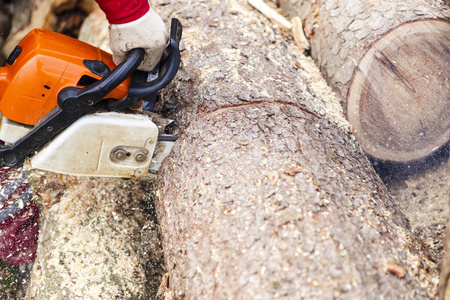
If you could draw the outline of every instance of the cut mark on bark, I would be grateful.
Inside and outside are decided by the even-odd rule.
[[[320,119],[322,119],[323,118],[319,115],[306,108],[296,104],[280,101],[263,101],[259,102],[254,102],[239,104],[234,104],[229,106],[225,106],[211,112],[206,113],[200,116],[197,120],[205,119],[211,115],[214,115],[229,111],[237,108],[250,106],[267,105],[273,105],[290,106],[295,107],[308,114]]]
[[[323,118],[319,115],[306,108],[296,104],[279,101],[263,101],[259,102],[254,102],[239,104],[235,104],[228,106],[222,107],[210,112],[206,112],[201,114],[177,135],[182,136],[191,126],[201,121],[213,116],[224,113],[228,111],[244,107],[263,105],[277,105],[290,107],[294,107],[309,115],[313,116],[316,118],[321,119]]]

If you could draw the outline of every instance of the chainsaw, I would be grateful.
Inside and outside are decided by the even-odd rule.
[[[116,67],[111,55],[93,46],[67,36],[43,29],[35,29],[22,39],[9,56],[4,67],[0,67],[0,111],[2,115],[0,134],[0,165],[17,168],[29,162],[32,168],[72,175],[132,178],[157,172],[162,161],[169,153],[176,140],[175,136],[164,134],[165,126],[171,122],[151,111],[157,99],[157,92],[171,82],[178,70],[180,63],[179,45],[182,33],[181,23],[176,19],[172,19],[169,42],[158,66],[151,72],[136,71],[145,55],[144,49],[134,49],[128,53],[126,59]]]

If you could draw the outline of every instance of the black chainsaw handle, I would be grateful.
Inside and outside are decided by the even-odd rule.
[[[171,23],[170,42],[166,49],[161,62],[159,75],[157,79],[150,82],[143,80],[137,76],[133,76],[128,96],[130,98],[137,98],[141,99],[146,97],[161,89],[170,83],[175,76],[179,68],[180,62],[180,54],[179,45],[182,34],[182,27],[181,23],[177,18],[173,18]]]
[[[145,53],[144,49],[136,48],[128,52],[124,61],[121,63],[108,74],[99,81],[84,88],[72,87],[67,87],[61,90],[58,94],[57,100],[58,102],[58,106],[64,110],[75,111],[82,108],[83,105],[92,106],[98,103],[125,80],[134,73],[143,60]]]
[[[150,96],[166,86],[172,81],[178,71],[181,59],[180,56],[179,44],[182,36],[182,23],[174,17],[171,22],[170,39],[169,43],[164,52],[158,68],[158,77],[154,80],[148,82],[149,72],[145,72],[137,71],[133,74],[127,98],[125,99],[115,100],[108,102],[108,108],[116,110],[122,110],[128,107],[132,107],[139,103],[140,104],[142,99],[144,99]]]

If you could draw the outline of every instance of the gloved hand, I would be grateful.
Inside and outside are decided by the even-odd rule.
[[[36,204],[31,200],[32,196],[27,177],[27,172],[5,167],[0,167],[0,258],[4,261],[11,264],[22,264],[34,260],[37,247],[39,210]]]
[[[149,71],[153,70],[161,58],[163,52],[168,43],[169,34],[161,17],[154,11],[150,8],[148,12],[137,20],[128,23],[120,24],[112,24],[109,26],[110,46],[113,53],[113,59],[116,65],[123,61],[127,52],[135,48],[144,48],[146,53],[143,63],[139,66],[138,70]]]

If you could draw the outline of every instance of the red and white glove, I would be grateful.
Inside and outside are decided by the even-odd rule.
[[[0,167],[0,259],[11,264],[22,264],[34,260],[37,247],[39,210],[37,206],[31,199],[32,197],[26,171],[22,171],[6,167]]]
[[[124,60],[127,52],[135,48],[143,48],[146,52],[143,63],[139,66],[139,70],[150,71],[154,69],[160,60],[164,50],[168,43],[169,35],[164,23],[160,16],[149,7],[148,0],[96,0],[102,10],[104,11],[109,22],[110,47],[113,53],[113,61],[117,64]]]

